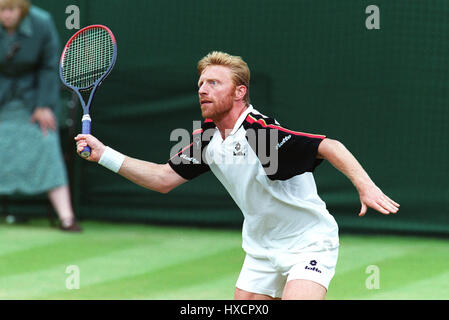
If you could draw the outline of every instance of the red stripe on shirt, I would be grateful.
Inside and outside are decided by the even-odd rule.
[[[181,154],[186,150],[192,146],[193,146],[193,143],[190,144],[190,145],[186,147],[176,154],[169,159],[170,160],[171,160],[175,157]]]
[[[261,125],[265,128],[270,128],[277,129],[281,131],[299,136],[305,136],[310,138],[314,138],[323,139],[327,137],[322,135],[317,135],[300,132],[298,132],[286,129],[280,126],[269,124],[271,125],[266,124],[266,122],[262,119],[257,120],[250,115],[249,114],[245,120],[252,124],[257,123]]]

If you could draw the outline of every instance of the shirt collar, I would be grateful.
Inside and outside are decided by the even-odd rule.
[[[233,129],[230,134],[231,135],[235,134],[235,133],[240,127],[242,125],[248,114],[254,110],[252,105],[249,105],[247,109],[240,115],[235,124]]]

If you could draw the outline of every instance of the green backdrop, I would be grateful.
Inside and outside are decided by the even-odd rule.
[[[340,141],[352,152],[380,188],[402,206],[399,215],[385,217],[371,210],[363,219],[357,216],[360,209],[358,194],[348,179],[325,161],[315,172],[319,193],[343,230],[380,231],[401,231],[449,233],[448,144],[449,140],[448,77],[449,55],[449,8],[447,0],[344,1],[228,0],[155,1],[143,0],[93,0],[87,1],[59,0],[35,0],[34,4],[51,11],[64,44],[76,30],[66,30],[66,6],[74,4],[80,7],[81,27],[91,24],[105,24],[111,28],[118,40],[118,62],[112,73],[99,90],[92,111],[94,134],[106,144],[130,156],[161,163],[167,162],[171,148],[176,142],[169,140],[170,132],[176,128],[192,129],[192,120],[201,120],[197,96],[196,62],[212,50],[220,50],[244,57],[252,71],[251,97],[253,105],[262,112],[274,116],[281,123],[295,130],[323,134]],[[237,207],[213,175],[209,173],[165,195],[143,189],[99,166],[77,158],[75,162],[74,200],[78,216],[85,218],[101,218],[119,220],[205,223],[240,226],[243,218]],[[380,8],[380,30],[367,30],[365,8],[373,3]]]

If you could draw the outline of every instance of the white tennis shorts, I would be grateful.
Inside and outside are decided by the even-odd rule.
[[[268,295],[274,298],[281,298],[286,283],[291,280],[300,279],[313,281],[328,289],[329,284],[334,275],[338,257],[338,247],[332,249],[313,252],[291,253],[273,253],[264,258],[256,257],[247,254],[244,261],[243,266],[236,284],[237,288],[253,293]]]

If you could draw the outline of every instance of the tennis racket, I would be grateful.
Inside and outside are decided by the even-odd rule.
[[[117,55],[117,49],[116,40],[110,29],[102,25],[92,25],[84,28],[75,33],[69,40],[65,46],[61,56],[60,65],[60,77],[64,85],[75,92],[78,96],[83,109],[82,126],[82,134],[90,134],[92,120],[89,113],[92,101],[97,89],[112,70],[116,61]],[[91,151],[90,147],[86,146],[80,154],[85,158],[89,158]],[[83,94],[88,98],[86,103]]]

